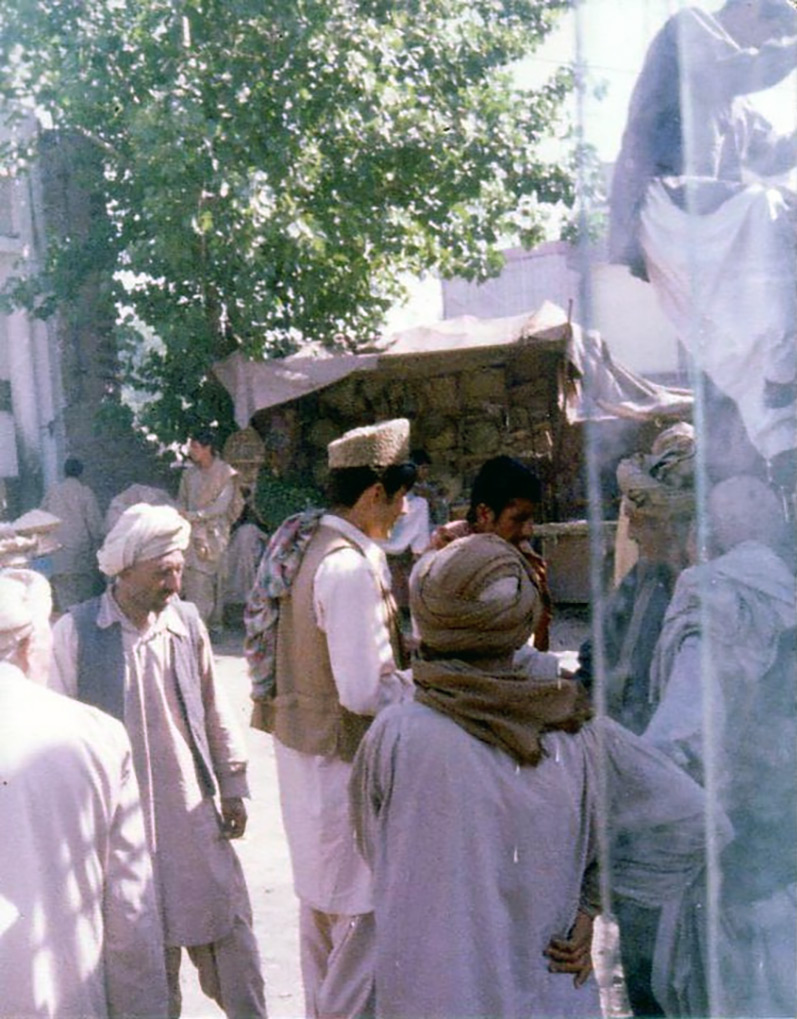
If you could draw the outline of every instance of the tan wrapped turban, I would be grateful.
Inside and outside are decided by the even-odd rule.
[[[443,655],[501,655],[514,651],[526,642],[533,630],[542,605],[525,558],[515,547],[494,534],[480,534],[459,539],[421,560],[412,576],[410,595],[411,610],[425,647]]]
[[[553,728],[574,732],[591,716],[588,700],[580,685],[567,680],[541,682],[513,666],[511,653],[529,639],[541,602],[524,557],[516,548],[494,534],[483,534],[458,539],[419,562],[411,581],[411,606],[422,640],[421,655],[413,664],[415,700],[451,718],[471,735],[506,752],[521,764],[538,764],[543,754],[542,733]]]
[[[694,481],[695,439],[693,426],[686,423],[677,423],[661,433],[653,443],[651,454],[637,454],[621,460],[617,468],[617,480],[621,491],[638,513],[651,516],[692,516],[694,511]]]
[[[0,660],[9,657],[20,643],[33,634],[38,620],[48,620],[52,606],[52,600],[49,582],[41,574],[25,569],[8,569],[0,573]]]
[[[120,517],[109,533],[97,555],[100,570],[108,577],[114,577],[137,562],[161,557],[175,551],[183,551],[188,547],[190,536],[190,524],[172,507],[139,503],[126,510]]]

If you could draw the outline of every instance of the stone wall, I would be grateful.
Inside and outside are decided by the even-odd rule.
[[[432,478],[442,486],[455,510],[467,500],[472,480],[484,460],[499,454],[513,455],[535,469],[545,485],[541,520],[577,519],[587,517],[584,426],[568,424],[559,404],[559,374],[563,366],[563,345],[535,343],[508,349],[455,352],[398,359],[386,370],[354,374],[325,389],[256,415],[252,422],[266,441],[271,466],[282,473],[296,473],[322,486],[326,475],[326,445],[347,429],[396,416],[407,416],[412,422],[411,445],[425,449],[432,460]],[[615,462],[642,442],[639,426],[611,421],[602,438],[600,456],[607,461],[602,473],[606,483],[607,514],[616,512],[613,478]]]

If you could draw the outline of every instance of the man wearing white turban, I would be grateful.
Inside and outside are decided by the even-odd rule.
[[[103,709],[123,721],[130,736],[161,907],[169,985],[169,1016],[180,1016],[179,966],[183,946],[199,970],[201,987],[233,1019],[265,1016],[264,991],[247,890],[238,858],[228,841],[244,834],[247,816],[242,797],[248,796],[245,746],[215,677],[209,637],[194,605],[179,599],[184,553],[190,537],[190,526],[173,507],[138,504],[125,511],[107,537],[97,557],[101,569],[113,582],[104,595],[73,608],[54,627],[53,687]]]
[[[50,644],[49,619],[51,604],[49,585],[39,574],[16,569],[0,574],[0,933],[0,1007],[2,1014],[29,1017],[70,1016],[147,1018],[166,1015],[167,995],[160,923],[129,741],[121,725],[95,709],[70,701],[38,685],[40,662],[45,671]]]

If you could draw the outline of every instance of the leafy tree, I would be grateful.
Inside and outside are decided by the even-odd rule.
[[[196,0],[0,0],[0,92],[11,110],[32,102],[46,131],[85,138],[102,167],[94,182],[108,219],[53,246],[40,280],[18,284],[13,296],[47,313],[76,293],[83,278],[93,273],[120,312],[125,334],[120,348],[127,381],[153,394],[141,417],[164,441],[182,436],[191,416],[216,417],[221,413],[208,376],[210,363],[234,350],[280,356],[308,339],[351,346],[372,337],[388,307],[402,294],[402,275],[429,270],[481,279],[500,268],[499,240],[510,233],[529,245],[541,239],[545,206],[573,201],[568,170],[540,157],[540,144],[557,127],[570,76],[560,71],[540,90],[518,90],[506,67],[539,45],[569,0]],[[9,144],[2,153],[7,169],[21,167],[34,153]]]

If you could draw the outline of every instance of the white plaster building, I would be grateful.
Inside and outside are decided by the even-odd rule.
[[[44,488],[56,480],[64,448],[63,407],[58,349],[53,327],[20,311],[6,313],[0,307],[0,480],[12,515],[37,504]],[[43,217],[39,178],[36,169],[17,178],[0,177],[0,288],[23,267],[32,272],[36,270],[43,248]],[[27,123],[22,130],[34,130],[33,125]]]

